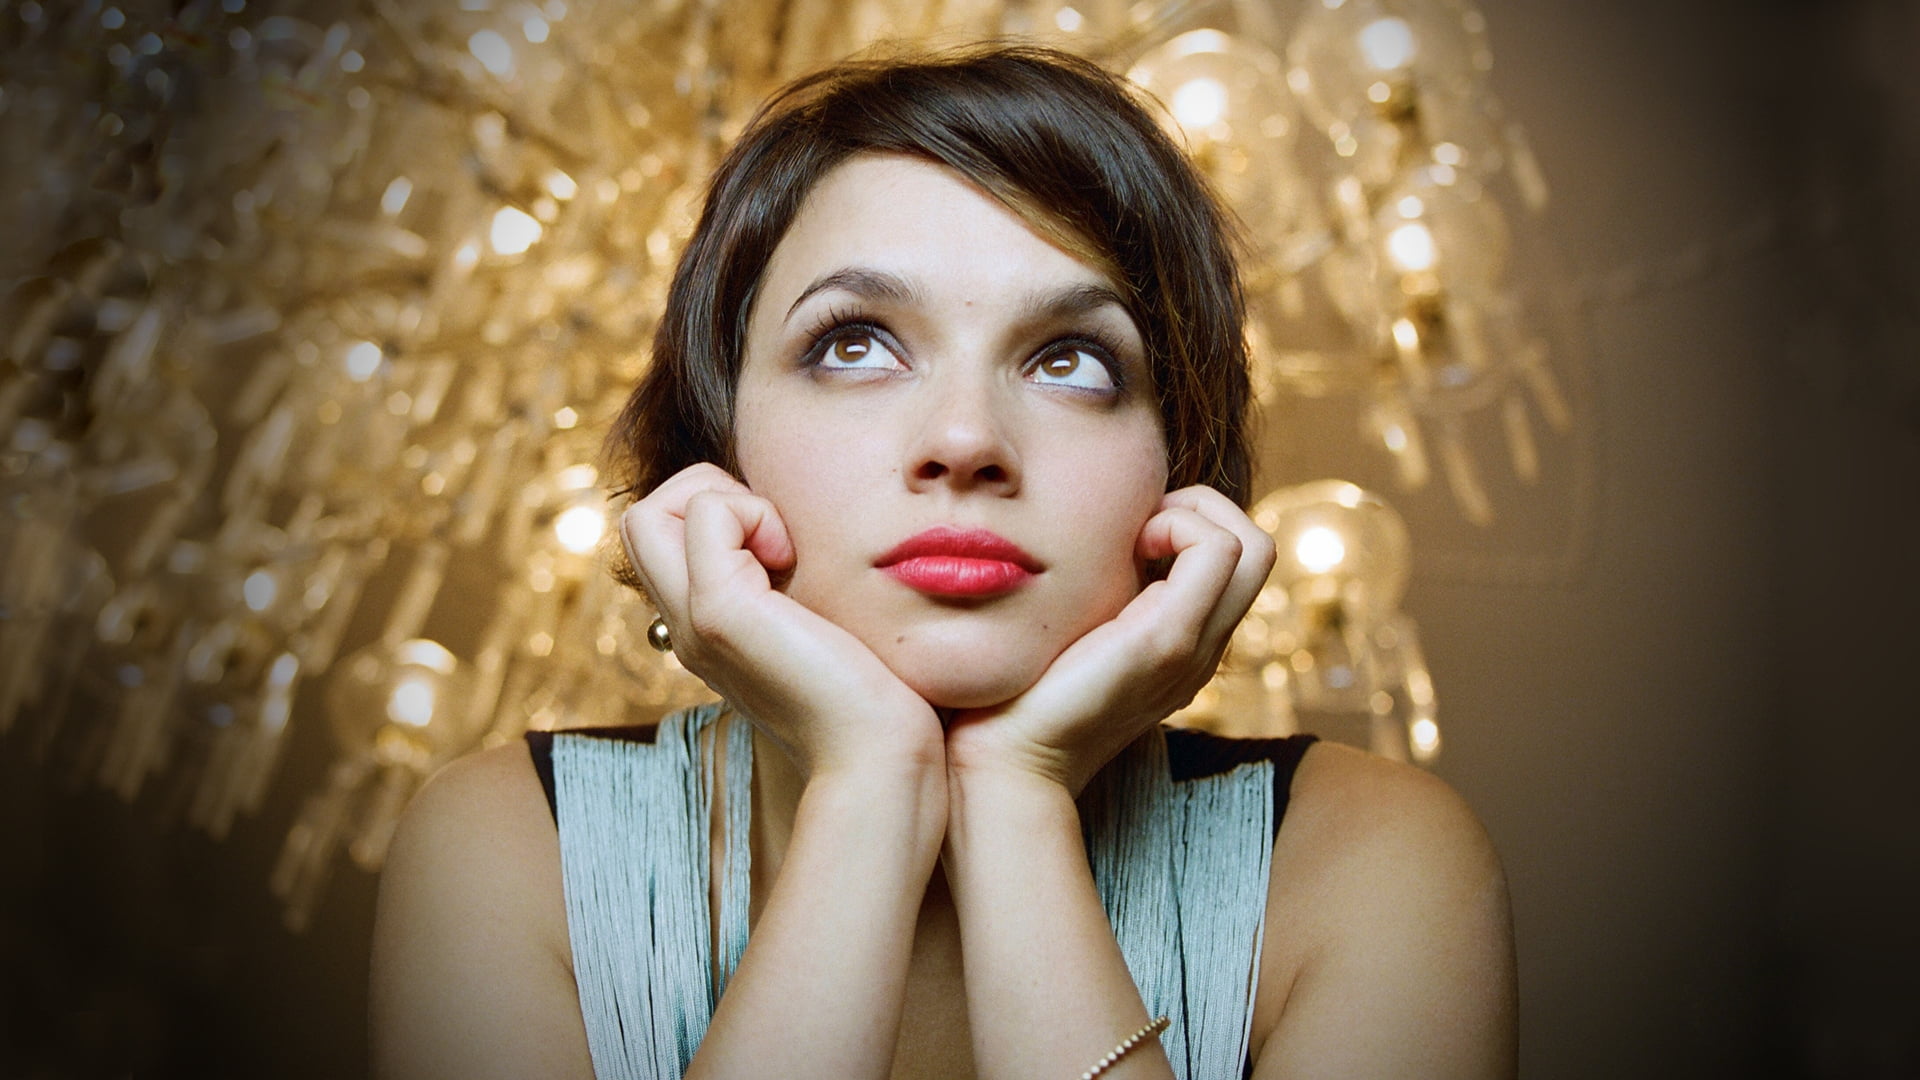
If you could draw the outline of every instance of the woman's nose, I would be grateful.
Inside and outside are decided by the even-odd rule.
[[[1007,405],[998,401],[994,387],[963,387],[952,385],[928,388],[934,402],[922,415],[909,441],[908,483],[914,490],[929,490],[939,485],[961,490],[979,490],[1007,496],[1018,490],[1020,479],[1019,457],[1009,430],[1009,417],[1003,415]]]

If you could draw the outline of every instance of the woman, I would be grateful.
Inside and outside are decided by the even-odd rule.
[[[408,810],[382,883],[372,983],[375,1069],[393,1077],[646,1075],[827,1077],[1508,1076],[1514,1071],[1512,937],[1502,874],[1483,831],[1459,798],[1433,777],[1340,747],[1285,740],[1239,745],[1159,728],[1205,682],[1272,565],[1272,543],[1239,509],[1247,498],[1246,373],[1237,278],[1220,213],[1183,158],[1119,81],[1087,63],[1044,50],[998,47],[921,59],[849,65],[803,80],[769,102],[722,164],[674,281],[649,370],[610,441],[638,499],[621,522],[633,580],[660,609],[660,635],[728,704],[629,738],[674,745],[679,765],[643,776],[618,740],[565,736],[478,753],[443,770]],[[644,862],[667,867],[627,900],[611,900]]]

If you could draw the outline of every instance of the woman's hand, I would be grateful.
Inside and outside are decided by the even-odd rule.
[[[1273,540],[1228,498],[1207,486],[1192,486],[1169,493],[1141,531],[1135,554],[1144,561],[1174,557],[1168,576],[1150,584],[1110,621],[1094,628],[1068,647],[1029,690],[1000,705],[957,713],[946,735],[948,767],[958,776],[973,770],[1014,768],[1058,782],[1076,796],[1095,773],[1148,728],[1188,703],[1213,674],[1233,632],[1266,581],[1274,560]]]
[[[939,765],[944,754],[937,715],[852,634],[773,588],[772,577],[792,570],[796,552],[774,507],[717,466],[702,463],[680,471],[627,510],[621,521],[622,537],[635,570],[671,633],[674,651],[683,664],[781,744],[808,777],[849,768],[897,763],[916,768]]]

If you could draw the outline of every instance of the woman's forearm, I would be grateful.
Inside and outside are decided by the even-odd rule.
[[[1149,1019],[1095,891],[1073,797],[1057,782],[1014,770],[981,772],[953,769],[949,776],[949,823],[942,861],[953,891],[959,920],[974,1057],[979,1076],[988,1080],[1077,1077]],[[1158,1041],[1147,1041],[1102,1075],[1114,1078],[1161,1078],[1173,1075]]]
[[[746,950],[687,1075],[692,1078],[764,1077],[875,1078],[887,1076],[896,1044],[917,915],[939,851],[947,809],[944,771],[936,766],[814,776],[800,799],[784,860]]]

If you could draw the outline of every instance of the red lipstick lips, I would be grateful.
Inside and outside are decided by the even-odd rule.
[[[910,537],[877,560],[875,566],[908,586],[928,595],[947,597],[983,597],[1006,593],[1019,587],[1043,569],[1040,563],[1013,543],[988,530],[938,526]]]

